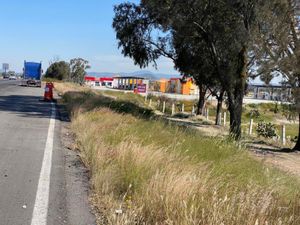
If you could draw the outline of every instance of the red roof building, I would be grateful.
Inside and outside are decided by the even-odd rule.
[[[96,81],[97,78],[95,77],[89,76],[85,76],[84,80],[85,78],[85,81]]]
[[[100,82],[110,82],[108,81],[113,82],[114,79],[113,78],[103,77],[101,79],[100,77]]]
[[[102,87],[112,87],[113,80],[114,80],[113,78],[105,77],[101,77],[85,76],[85,83],[87,86],[91,86],[93,87],[97,86]]]

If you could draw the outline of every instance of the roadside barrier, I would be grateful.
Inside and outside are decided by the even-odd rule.
[[[50,82],[46,83],[46,85],[44,95],[44,101],[53,101],[53,90],[54,86],[53,83]]]

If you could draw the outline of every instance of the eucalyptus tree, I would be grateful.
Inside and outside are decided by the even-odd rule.
[[[80,58],[75,58],[70,60],[70,81],[80,84],[83,84],[84,80],[84,76],[86,75],[86,70],[90,68],[89,62],[87,60]]]
[[[221,121],[219,121],[220,116],[223,102],[224,95],[224,91],[219,81],[215,68],[210,60],[210,58],[207,54],[208,50],[204,51],[205,47],[204,42],[201,48],[195,46],[199,46],[200,46],[199,40],[197,40],[197,45],[194,42],[195,40],[186,36],[181,35],[177,33],[177,35],[174,35],[173,45],[176,50],[177,54],[177,58],[175,62],[176,67],[179,71],[188,76],[192,76],[196,82],[199,88],[199,95],[198,110],[197,114],[201,114],[201,110],[203,110],[205,105],[207,93],[209,90],[210,95],[214,96],[218,100],[216,116],[216,125],[221,125]]]
[[[257,59],[259,63],[259,72],[263,75],[263,79],[270,81],[275,76],[280,75],[284,77],[285,83],[293,89],[294,98],[294,102],[298,111],[299,117],[299,123],[300,121],[300,43],[300,39],[299,20],[300,16],[299,7],[299,1],[289,0],[278,0],[277,4],[273,5],[273,9],[264,15],[265,17],[261,26],[259,39],[257,39],[256,52],[259,52],[260,57]],[[298,140],[294,148],[296,150],[300,150],[300,125],[299,127]]]
[[[115,7],[115,15],[113,26],[115,28],[120,47],[124,55],[133,58],[134,62],[142,67],[148,66],[150,62],[156,65],[156,61],[159,57],[164,56],[171,58],[175,63],[176,68],[182,71],[193,71],[192,75],[197,77],[206,84],[210,78],[216,78],[222,89],[227,93],[228,99],[228,109],[230,112],[230,130],[232,135],[238,139],[241,134],[241,120],[243,99],[246,87],[248,76],[249,53],[252,47],[254,38],[257,32],[259,16],[263,7],[269,0],[150,0],[142,0],[140,4],[124,3]],[[190,50],[188,53],[189,59],[194,58],[189,63],[199,60],[201,62],[188,65],[182,61],[182,46],[188,46]]]

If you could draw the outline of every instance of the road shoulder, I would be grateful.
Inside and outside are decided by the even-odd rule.
[[[90,189],[89,171],[83,164],[78,153],[74,149],[74,139],[71,134],[70,129],[70,124],[68,116],[62,105],[57,104],[58,109],[61,122],[61,141],[64,154],[65,175],[66,187],[66,199],[68,219],[68,224],[75,225],[92,225],[96,224],[96,220],[91,206],[89,201]]]

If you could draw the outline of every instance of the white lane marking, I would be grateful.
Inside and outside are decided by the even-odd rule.
[[[51,103],[51,117],[49,126],[48,130],[48,134],[45,148],[42,166],[40,173],[39,181],[36,196],[34,208],[32,216],[31,225],[47,225],[48,206],[49,200],[50,180],[52,161],[52,157],[54,137],[55,123],[55,118],[56,112],[54,103]]]

